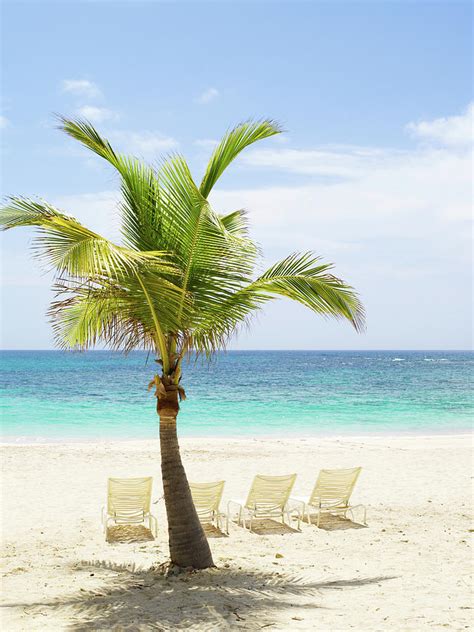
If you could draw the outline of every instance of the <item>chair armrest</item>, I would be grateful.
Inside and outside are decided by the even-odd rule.
[[[237,499],[230,499],[227,503],[227,511],[229,512],[231,505],[235,505],[237,507],[243,508],[244,506],[244,501],[240,499],[236,500]]]
[[[301,507],[304,511],[305,505],[306,507],[307,502],[303,497],[290,497],[287,502],[287,506],[293,506],[295,505]]]

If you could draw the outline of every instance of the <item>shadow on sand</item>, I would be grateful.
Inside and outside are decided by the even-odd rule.
[[[228,534],[223,531],[214,525],[212,524],[204,524],[203,527],[205,534],[207,538],[225,538],[229,537]]]
[[[142,525],[116,525],[118,526],[108,527],[107,530],[106,541],[111,544],[120,543],[144,542],[153,541],[155,538],[150,530]]]
[[[329,514],[321,517],[319,528],[328,531],[344,530],[355,529],[364,529],[368,528],[367,525],[359,523],[353,522],[352,520],[335,515]],[[311,516],[311,524],[316,526],[317,522],[317,518],[316,515]],[[307,520],[305,520],[305,524],[308,524]]]
[[[138,570],[133,567],[98,560],[81,562],[73,567],[79,573],[94,573],[95,578],[104,581],[100,589],[81,592],[68,598],[33,604],[10,604],[11,607],[27,609],[31,619],[60,616],[68,621],[68,630],[75,632],[95,630],[114,630],[139,632],[151,630],[225,630],[234,629],[257,630],[277,624],[279,612],[286,611],[283,616],[291,627],[291,607],[297,603],[300,616],[313,619],[321,605],[323,591],[353,589],[370,584],[379,584],[394,577],[384,576],[312,582],[280,572],[271,573],[246,571],[239,569],[212,569],[166,577],[153,570]]]
[[[142,543],[156,540],[150,530],[142,525],[119,525],[117,526],[109,527],[107,530],[106,542],[110,544],[128,543]],[[205,533],[208,538],[225,538],[229,536],[220,529],[211,524],[203,525]]]
[[[299,533],[301,532],[285,523],[279,522],[270,518],[264,519],[256,519],[252,521],[251,533],[257,535],[279,535]],[[234,522],[235,528],[243,528],[243,527]],[[249,522],[246,523],[246,528],[249,529]]]

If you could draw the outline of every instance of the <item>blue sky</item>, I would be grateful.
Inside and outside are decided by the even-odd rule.
[[[379,2],[220,2],[106,2],[4,2],[2,12],[2,193],[42,196],[110,237],[117,234],[114,205],[118,183],[112,171],[55,130],[52,114],[87,115],[118,148],[154,161],[169,150],[184,152],[198,179],[214,143],[228,126],[248,117],[270,116],[282,122],[288,133],[248,151],[223,178],[212,201],[220,212],[246,206],[269,263],[295,250],[312,249],[336,264],[336,271],[358,288],[368,310],[368,331],[361,337],[344,325],[324,322],[295,304],[276,302],[256,319],[252,331],[240,334],[233,348],[334,348],[453,349],[470,347],[470,231],[472,123],[472,7],[471,3]],[[2,311],[2,348],[50,348],[52,335],[44,315],[50,298],[50,276],[41,274],[27,252],[28,231],[3,236]]]

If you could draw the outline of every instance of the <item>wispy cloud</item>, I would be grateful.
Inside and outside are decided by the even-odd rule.
[[[264,167],[270,169],[315,176],[334,178],[355,178],[364,174],[367,170],[389,164],[402,159],[406,153],[395,150],[369,147],[347,146],[340,146],[334,145],[305,150],[293,149],[282,149],[276,148],[250,151],[242,156],[242,163],[256,167]]]
[[[157,160],[163,154],[179,147],[179,142],[174,138],[160,132],[147,130],[141,131],[123,130],[112,127],[101,127],[99,131],[101,135],[109,140],[114,148],[118,152],[135,156],[152,162]],[[53,147],[49,151],[54,155],[65,155],[83,158],[85,157],[87,166],[94,169],[101,164],[90,152],[85,152],[84,148],[77,144],[68,142],[68,143]]]
[[[0,115],[0,129],[4,129],[10,126],[11,123],[10,122],[8,118],[2,115]]]
[[[198,139],[194,141],[194,145],[195,145],[202,149],[208,150],[212,150],[216,147],[219,142],[218,140],[212,139]]]
[[[201,94],[196,97],[195,102],[203,105],[209,103],[217,98],[220,94],[218,90],[214,87],[210,87],[202,92]]]
[[[315,177],[301,185],[275,186],[242,190],[217,190],[211,199],[219,212],[245,206],[250,212],[258,241],[269,244],[273,257],[286,253],[288,242],[294,248],[316,250],[330,258],[334,256],[344,265],[346,251],[364,251],[364,259],[376,267],[384,265],[409,276],[410,270],[423,264],[430,275],[442,265],[452,265],[454,275],[456,265],[465,265],[471,256],[467,225],[471,218],[472,157],[469,148],[450,143],[443,147],[423,145],[402,152],[389,148],[338,147],[309,150],[274,150],[249,152],[245,161],[253,167],[264,167],[279,172],[298,173]],[[326,180],[321,175],[338,177]]]
[[[53,198],[52,202],[66,213],[76,218],[82,223],[106,238],[118,241],[120,240],[120,224],[119,215],[117,212],[117,205],[120,199],[120,194],[118,191],[108,190],[102,192],[60,196]]]
[[[100,123],[106,121],[118,120],[119,116],[116,112],[107,108],[94,106],[90,105],[83,105],[76,110],[77,114],[93,122]]]
[[[148,159],[157,159],[161,153],[177,148],[179,144],[177,140],[172,137],[153,131],[143,131],[139,132],[119,130],[113,130],[107,135],[122,151]]]
[[[72,94],[78,96],[89,98],[96,98],[102,95],[100,88],[94,82],[84,79],[64,79],[61,84],[63,92]]]
[[[435,151],[465,151],[473,143],[473,128],[474,104],[470,104],[463,114],[408,124],[406,128],[417,140],[428,141],[410,150],[400,150],[388,147],[329,145],[308,149],[280,148],[276,147],[251,151],[243,155],[241,159],[242,163],[250,166],[330,179],[328,181],[364,178],[368,174],[383,172],[390,172],[403,168],[406,163],[425,160],[428,155],[435,156]]]
[[[241,190],[217,190],[212,198],[218,211],[224,211],[244,205],[249,210],[258,233],[258,240],[272,243],[274,247],[285,246],[290,240],[296,248],[313,248],[320,238],[355,244],[383,237],[425,241],[434,238],[438,242],[449,241],[449,234],[442,227],[470,220],[471,159],[468,154],[445,150],[427,150],[408,154],[403,159],[376,168],[370,159],[365,169],[361,168],[357,177],[341,180],[329,185],[319,181],[293,186],[273,186]],[[295,213],[299,219],[295,223]]]
[[[462,146],[471,145],[474,140],[474,103],[471,103],[461,115],[437,118],[433,120],[414,122],[409,123],[407,126],[408,131],[415,137],[428,141],[433,141],[442,145],[451,146]]]

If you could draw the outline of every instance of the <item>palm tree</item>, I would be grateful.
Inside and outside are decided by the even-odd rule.
[[[292,254],[257,276],[254,271],[260,255],[258,247],[249,237],[246,213],[241,209],[222,216],[211,207],[208,197],[220,176],[241,151],[253,143],[282,132],[278,125],[270,120],[244,122],[226,133],[213,152],[200,186],[194,182],[185,158],[173,154],[156,169],[133,157],[118,154],[87,120],[60,118],[60,129],[110,163],[119,172],[122,197],[120,203],[122,244],[118,245],[92,231],[46,202],[20,197],[10,197],[1,212],[1,225],[4,230],[20,226],[36,226],[37,235],[33,245],[34,252],[56,271],[55,286],[56,296],[49,311],[57,345],[61,348],[87,349],[99,342],[111,348],[126,352],[135,348],[145,348],[156,354],[160,368],[150,384],[155,390],[159,420],[162,476],[168,523],[171,562],[180,567],[205,568],[214,565],[210,549],[194,507],[180,455],[177,434],[178,402],[186,397],[181,383],[183,359],[191,354],[202,354],[208,358],[224,347],[237,328],[271,298],[282,296],[295,300],[322,316],[348,320],[358,331],[364,326],[363,309],[353,289],[330,272],[332,266],[310,253]]]

